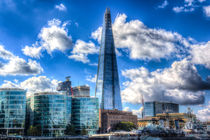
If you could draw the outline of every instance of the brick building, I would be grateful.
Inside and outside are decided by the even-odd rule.
[[[132,114],[132,112],[122,111],[116,110],[116,109],[114,110],[99,110],[100,113],[98,114],[100,115],[99,118],[100,118],[99,121],[99,125],[101,133],[105,133],[105,132],[113,130],[114,126],[120,122],[131,122],[135,125],[137,126],[137,116]]]

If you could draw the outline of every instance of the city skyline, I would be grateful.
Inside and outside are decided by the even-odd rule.
[[[120,86],[124,110],[133,110],[134,113],[140,113],[141,103],[141,93],[145,101],[154,100],[168,101],[183,104],[180,108],[180,112],[185,112],[189,106],[194,110],[194,113],[199,115],[200,119],[209,119],[210,113],[209,77],[210,73],[209,69],[210,63],[209,56],[210,45],[209,40],[210,14],[209,1],[205,0],[191,0],[193,1],[182,0],[175,2],[171,0],[145,1],[103,1],[98,2],[93,0],[87,1],[73,1],[69,0],[59,1],[32,1],[34,0],[19,2],[14,0],[8,1],[4,0],[0,2],[0,59],[0,83],[1,87],[12,86],[16,86],[27,89],[30,94],[39,91],[47,91],[55,90],[58,82],[64,80],[66,76],[71,76],[72,85],[75,86],[89,84],[92,97],[95,93],[95,83],[100,42],[102,27],[102,19],[104,11],[108,6],[111,10],[113,31],[117,56]],[[92,5],[98,5],[97,9]]]

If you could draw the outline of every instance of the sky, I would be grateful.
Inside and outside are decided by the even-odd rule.
[[[105,10],[108,6],[111,11],[112,25],[117,56],[118,68],[123,106],[124,110],[130,111],[140,116],[142,109],[142,97],[147,101],[163,101],[176,103],[180,104],[180,112],[186,112],[189,106],[201,121],[210,120],[210,28],[210,0],[204,0],[112,0],[24,0],[20,1],[16,0],[0,0],[0,87],[19,87],[27,90],[27,95],[31,95],[35,92],[44,91],[54,91],[57,85],[60,81],[64,81],[66,76],[71,76],[72,86],[85,85],[89,85],[91,97],[95,95],[95,83],[103,20]]]

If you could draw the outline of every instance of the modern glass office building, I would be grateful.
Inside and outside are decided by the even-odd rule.
[[[64,130],[65,130],[68,123],[70,123],[71,115],[71,96],[65,95],[67,94],[62,94],[55,92],[43,92],[39,93],[35,93],[32,97],[31,95],[28,106],[29,116],[31,119],[29,122],[34,126],[41,129],[41,135],[44,136],[60,136],[64,135]]]
[[[152,102],[145,102],[144,105],[144,117],[152,116],[156,116],[156,114],[165,113],[179,113],[179,105],[174,103],[162,102],[158,102],[154,101]]]
[[[103,31],[102,34],[100,51],[98,63],[98,68],[96,85],[96,89],[95,93],[98,98],[99,98],[100,108],[110,110],[115,109],[122,110],[122,106],[121,99],[119,81],[117,63],[113,35],[112,30],[112,26],[110,10],[107,7],[104,17]]]
[[[99,111],[98,98],[92,97],[73,97],[72,100],[72,123],[75,128],[76,132],[77,133],[79,134],[84,130],[88,132],[88,134],[94,134],[98,131],[99,125]]]
[[[24,133],[25,122],[26,104],[26,91],[18,88],[1,88],[0,91],[0,134],[7,135],[23,135]]]

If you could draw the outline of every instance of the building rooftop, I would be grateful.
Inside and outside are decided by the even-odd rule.
[[[24,89],[18,88],[0,88],[0,91],[6,91],[4,90],[15,91],[13,90],[18,91],[24,91]]]
[[[34,93],[34,95],[64,95],[64,93],[58,92],[37,92],[39,93]]]

